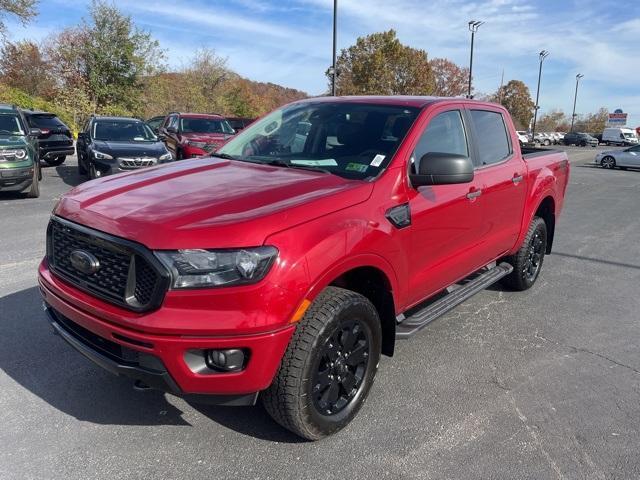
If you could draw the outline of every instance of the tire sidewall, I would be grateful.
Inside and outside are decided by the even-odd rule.
[[[543,243],[546,247],[547,241],[547,236],[548,234],[545,222],[541,218],[537,218],[534,220],[536,223],[535,229],[532,230],[527,238],[527,242],[524,246],[528,249],[530,243],[533,238],[537,232],[541,232],[542,236]],[[538,269],[535,276],[531,279],[526,276],[522,271],[520,266],[519,274],[522,276],[522,281],[526,286],[526,288],[530,288],[535,283],[539,276],[543,266],[545,255],[545,250],[544,248],[539,262]]]
[[[325,326],[316,338],[304,368],[300,391],[303,400],[301,414],[305,417],[306,423],[314,426],[319,437],[324,437],[341,429],[353,419],[362,406],[373,384],[381,354],[381,340],[382,336],[380,322],[377,313],[372,305],[363,299],[353,298],[347,305],[342,305],[333,317]],[[368,330],[367,335],[371,344],[371,348],[362,385],[357,394],[344,409],[334,415],[326,416],[317,411],[312,398],[313,378],[321,360],[320,354],[324,345],[340,322],[354,319],[358,319],[363,328]]]

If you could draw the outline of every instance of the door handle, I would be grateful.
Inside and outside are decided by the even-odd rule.
[[[517,184],[523,180],[523,175],[517,175],[517,174],[512,178],[512,182],[515,184]]]
[[[475,199],[481,195],[482,194],[482,190],[478,189],[479,190],[474,190],[467,193],[466,196],[469,200],[471,200]]]

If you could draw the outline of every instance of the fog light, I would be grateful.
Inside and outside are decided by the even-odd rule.
[[[205,352],[205,360],[208,367],[212,369],[230,372],[234,371],[238,371],[243,368],[245,360],[245,353],[240,349],[226,349],[224,350],[209,350]]]

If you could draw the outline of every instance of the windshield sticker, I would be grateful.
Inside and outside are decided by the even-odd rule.
[[[385,155],[379,154],[377,154],[373,159],[370,164],[371,166],[375,167],[379,167],[384,160],[385,159]]]
[[[362,173],[366,172],[367,168],[368,170],[368,165],[364,164],[356,163],[348,163],[345,169],[347,171],[356,171]]]
[[[297,165],[316,166],[320,167],[325,166],[338,166],[336,160],[332,159],[313,160],[309,160],[293,159],[290,163]]]

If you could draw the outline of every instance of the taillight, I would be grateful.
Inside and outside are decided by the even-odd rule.
[[[42,128],[40,129],[42,134],[44,135],[48,135],[50,132],[50,130],[48,129]]]

